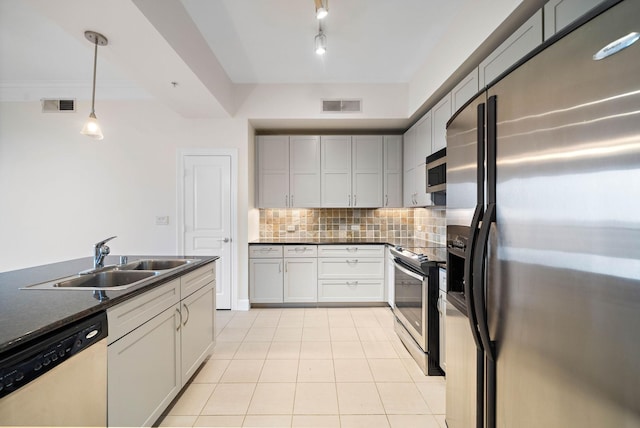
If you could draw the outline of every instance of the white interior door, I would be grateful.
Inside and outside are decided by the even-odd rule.
[[[231,157],[224,155],[182,155],[182,165],[184,173],[183,188],[183,246],[185,255],[213,255],[221,257],[216,263],[216,286],[217,292],[216,303],[217,309],[231,309],[231,273],[233,240],[231,234],[232,230],[231,221]]]

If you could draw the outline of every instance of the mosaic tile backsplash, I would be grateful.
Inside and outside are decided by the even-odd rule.
[[[434,208],[398,209],[325,209],[260,209],[260,239],[300,239],[311,238],[315,239],[330,238],[379,238],[384,239],[417,238],[440,243],[444,245],[446,241],[446,231],[445,224],[446,210]]]

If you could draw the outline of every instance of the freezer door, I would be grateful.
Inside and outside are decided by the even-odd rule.
[[[538,54],[489,90],[489,96],[497,95],[497,215],[489,237],[488,278],[488,310],[490,333],[497,346],[497,426],[501,428],[531,428],[640,427],[640,400],[637,393],[640,382],[640,201],[640,42],[598,61],[593,58],[598,51],[633,32],[640,32],[640,1],[627,1],[618,4]]]
[[[447,179],[447,226],[470,226],[476,205],[484,201],[478,201],[478,184],[478,105],[486,102],[486,97],[483,92],[457,113],[447,127],[447,169],[446,173]],[[481,134],[485,131],[480,129]],[[481,190],[483,184],[481,179]]]

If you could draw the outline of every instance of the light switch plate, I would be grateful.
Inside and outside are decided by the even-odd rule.
[[[155,220],[155,224],[158,225],[168,225],[169,223],[169,216],[156,216]]]

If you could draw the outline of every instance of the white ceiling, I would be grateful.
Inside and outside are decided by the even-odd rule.
[[[322,57],[314,53],[314,37],[318,32],[318,21],[315,17],[314,0],[180,0],[233,83],[405,83],[409,81],[432,49],[436,47],[440,38],[465,0],[329,0],[329,16],[321,21],[327,38],[328,52]]]
[[[434,61],[434,76],[438,77],[438,64],[445,63],[442,71],[458,60],[443,40],[452,40],[451,34],[479,32],[483,24],[471,12],[479,8],[507,13],[523,0],[495,0],[483,6],[475,0],[329,0],[329,15],[323,22],[329,49],[324,57],[317,56],[312,48],[318,28],[312,0],[0,0],[0,101],[17,101],[68,97],[86,101],[91,95],[93,47],[83,36],[85,30],[101,31],[109,40],[108,46],[99,48],[96,99],[156,99],[185,117],[230,117],[235,115],[243,98],[257,84],[290,84],[315,85],[315,90],[296,89],[302,94],[344,93],[344,88],[359,84],[372,86],[395,85],[403,92],[417,80],[428,78],[431,68],[426,61]],[[384,126],[384,120],[393,120],[387,126],[402,127],[410,120],[397,112],[388,116],[367,116],[369,127]],[[275,117],[268,114],[249,119],[318,119],[304,116]],[[474,47],[483,40],[469,40]]]

